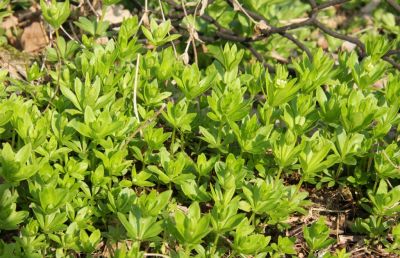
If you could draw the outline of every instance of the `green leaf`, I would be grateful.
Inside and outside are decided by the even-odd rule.
[[[58,30],[63,23],[67,20],[70,14],[70,11],[69,0],[67,0],[63,2],[57,2],[54,0],[52,0],[50,4],[45,2],[45,0],[40,0],[40,5],[44,19],[55,29]]]

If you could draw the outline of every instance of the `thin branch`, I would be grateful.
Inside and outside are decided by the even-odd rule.
[[[305,52],[310,59],[312,59],[312,54],[308,47],[294,36],[288,32],[288,31],[310,26],[316,27],[326,34],[338,39],[355,44],[359,53],[361,59],[366,56],[366,48],[364,43],[356,37],[345,35],[337,32],[329,28],[318,20],[317,17],[320,11],[330,7],[336,6],[351,1],[349,0],[333,0],[327,1],[318,5],[315,0],[309,0],[311,10],[309,13],[309,17],[301,21],[278,27],[274,26],[264,17],[256,12],[247,9],[236,0],[225,0],[232,8],[241,12],[253,22],[261,32],[258,36],[245,36],[239,35],[219,24],[215,19],[205,13],[200,17],[217,28],[217,30],[214,37],[208,37],[202,34],[201,38],[208,42],[220,39],[240,43],[246,47],[258,60],[262,60],[259,53],[258,53],[247,43],[263,40],[274,34],[278,34],[293,42],[298,48]],[[381,59],[389,63],[395,68],[400,70],[400,64],[393,60],[390,56],[399,54],[400,50],[389,50]],[[164,0],[172,5],[175,10],[182,11],[182,7],[174,2],[173,0]],[[193,13],[193,10],[184,10],[186,15],[189,13]],[[262,23],[261,22],[267,26],[258,26]],[[387,0],[389,4],[394,1]]]
[[[145,8],[140,20],[138,26],[139,27],[141,26],[143,22],[148,19],[149,10],[148,7],[148,0],[145,0]],[[146,23],[145,24],[146,26]]]
[[[312,55],[310,50],[302,43],[298,40],[292,35],[286,32],[286,30],[304,26],[310,24],[315,19],[316,15],[311,15],[311,18],[305,20],[297,23],[290,24],[286,26],[280,27],[275,27],[270,24],[263,16],[245,9],[244,7],[240,5],[241,9],[240,10],[247,16],[253,20],[258,20],[263,22],[267,25],[268,29],[262,31],[261,35],[251,40],[252,41],[257,41],[264,38],[276,33],[281,35],[291,41],[302,50],[306,53],[308,57],[312,60]],[[233,8],[235,5],[234,0],[228,0],[228,4],[230,4]]]
[[[398,3],[394,0],[387,0],[387,3],[392,7],[398,12],[400,13],[400,4]]]
[[[98,19],[100,16],[91,3],[90,0],[88,0],[86,1],[89,7]]]
[[[365,45],[357,38],[344,35],[336,32],[330,29],[321,23],[317,20],[314,20],[313,24],[327,34],[333,37],[346,41],[350,42],[354,44],[359,48],[361,52],[360,54],[362,58],[365,56]]]
[[[400,71],[400,64],[395,62],[394,60],[387,56],[383,56],[382,59],[389,63],[398,70]]]
[[[302,43],[292,35],[287,33],[282,33],[281,35],[286,38],[293,42],[295,44],[301,49],[305,52],[310,60],[313,60],[313,57],[311,51]]]
[[[272,69],[274,73],[275,71],[275,70],[272,65],[267,64],[263,56],[249,43],[244,43],[243,45],[249,50],[258,61],[264,65],[264,67],[268,68],[268,70]]]
[[[272,27],[269,31],[268,29],[265,33],[266,36],[276,33],[280,33],[285,32],[289,30],[292,30],[304,27],[312,24],[316,17],[316,13],[312,13],[314,14],[309,18],[306,20],[300,22],[294,23],[287,25],[279,27]]]
[[[64,28],[61,24],[60,28],[63,32],[70,40],[80,42],[78,40],[73,38]]]
[[[255,20],[254,19],[252,16],[247,13],[246,9],[244,9],[242,5],[236,0],[233,0],[233,3],[235,7],[236,7],[246,16],[255,24],[259,23]]]
[[[338,5],[351,1],[349,0],[334,0],[332,1],[328,1],[317,6],[317,10],[319,11],[324,9],[327,8]]]
[[[71,22],[68,22],[68,24],[70,28],[70,29],[72,32],[72,33],[79,43],[81,43],[79,40],[78,34],[77,36],[75,29],[74,28],[74,27]]]
[[[389,50],[384,56],[399,55],[400,55],[400,49],[392,49],[394,50]]]
[[[316,4],[315,0],[310,0],[310,4],[311,6],[313,11],[315,12],[315,10],[319,10],[317,8],[317,2]]]

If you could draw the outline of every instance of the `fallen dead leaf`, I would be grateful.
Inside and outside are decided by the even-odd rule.
[[[348,242],[357,242],[364,238],[363,236],[353,235],[339,235],[339,244],[344,244]]]
[[[7,30],[8,30],[14,27],[18,26],[18,18],[12,15],[7,17],[0,23],[0,28]]]
[[[123,20],[128,18],[132,16],[132,14],[126,9],[121,5],[115,5],[108,7],[104,18],[104,20],[110,22],[110,24],[118,24],[122,23]]]
[[[95,40],[97,44],[104,45],[108,43],[109,39],[106,37],[100,37]]]
[[[40,22],[33,22],[32,24],[24,28],[24,30],[21,36],[21,44],[23,48],[24,51],[30,53],[36,52],[47,46],[48,42],[48,39],[46,34]]]
[[[201,7],[199,13],[200,17],[201,16],[205,13],[205,9],[206,9],[208,4],[208,0],[202,0],[201,3]]]
[[[329,45],[325,37],[321,36],[322,37],[318,38],[317,44],[319,44],[317,45],[323,49],[328,49]]]
[[[208,49],[206,45],[205,44],[201,44],[201,46],[203,53],[208,53]]]
[[[279,22],[283,25],[290,25],[288,24],[303,22],[309,19],[310,18],[306,18],[305,17],[301,18],[295,18],[287,20],[280,20]]]
[[[346,16],[338,14],[339,15],[335,15],[334,18],[329,18],[325,20],[325,18],[323,23],[329,28],[331,29],[335,29],[339,26],[343,24],[346,20]]]
[[[180,57],[180,58],[184,63],[186,66],[189,62],[189,56],[187,52],[184,52]]]
[[[343,43],[341,47],[342,51],[346,51],[350,52],[354,50],[356,46],[356,45],[350,42],[347,41],[343,42]]]
[[[273,50],[270,55],[271,57],[283,63],[288,63],[288,59],[284,57],[277,52]]]
[[[385,77],[375,82],[373,85],[374,88],[380,90],[378,89],[383,89],[387,83],[388,80],[387,77]]]
[[[11,77],[17,79],[22,79],[26,78],[26,69],[29,65],[30,61],[30,57],[29,55],[25,53],[21,53],[17,50],[10,46],[8,47],[0,47],[0,68],[3,68],[7,70],[10,76]]]

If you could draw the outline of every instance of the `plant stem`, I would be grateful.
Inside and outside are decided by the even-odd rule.
[[[200,104],[200,97],[199,95],[196,99],[197,101],[196,100],[197,111],[199,115],[200,113],[200,109],[201,111]]]
[[[279,167],[279,169],[275,179],[275,182],[278,182],[281,176],[283,169],[282,167]]]
[[[341,174],[343,167],[343,163],[339,163],[338,170],[337,168],[336,175],[336,180],[338,180]]]
[[[299,192],[300,189],[304,181],[304,178],[302,177],[299,182],[297,186],[296,194],[298,192]]]
[[[102,11],[100,19],[100,21],[103,21],[107,10],[107,6],[103,4],[102,7]]]
[[[374,158],[370,157],[369,156],[367,164],[367,168],[366,172],[368,173],[370,170],[372,163],[373,159]]]
[[[185,253],[187,257],[191,257],[190,256],[191,251],[188,245],[185,249]]]
[[[56,38],[56,44],[54,45],[55,47],[56,52],[58,61],[57,66],[57,83],[55,91],[44,111],[43,113],[46,112],[49,107],[52,103],[56,96],[59,90],[60,86],[61,68],[62,62],[61,58],[61,54],[58,43],[59,41],[59,29],[57,29],[55,30]]]
[[[174,126],[172,133],[171,139],[170,150],[170,154],[173,155],[173,150],[175,142],[176,130],[176,129]]]
[[[376,192],[378,184],[378,177],[376,176],[375,182],[373,188],[373,192]]]
[[[180,137],[181,135],[180,139],[181,143],[181,149],[183,153],[185,149],[185,145],[184,134],[181,130],[180,132]]]
[[[211,255],[214,255],[215,254],[219,239],[219,234],[217,233],[214,240],[212,249],[211,251]]]
[[[221,121],[218,128],[218,141],[221,137],[221,135],[224,125]]]
[[[253,212],[250,219],[251,220],[254,227],[256,227],[256,224],[255,213]]]
[[[15,140],[16,134],[15,130],[12,130],[12,134],[11,145],[14,149],[15,145],[14,147],[15,144]]]

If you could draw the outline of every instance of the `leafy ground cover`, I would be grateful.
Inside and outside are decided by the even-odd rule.
[[[400,103],[399,46],[399,4],[395,1],[258,1],[254,0],[164,1],[23,1],[0,1],[0,18],[3,22],[0,34],[0,193],[0,257],[337,257],[396,256],[400,254],[400,189],[399,108]]]

